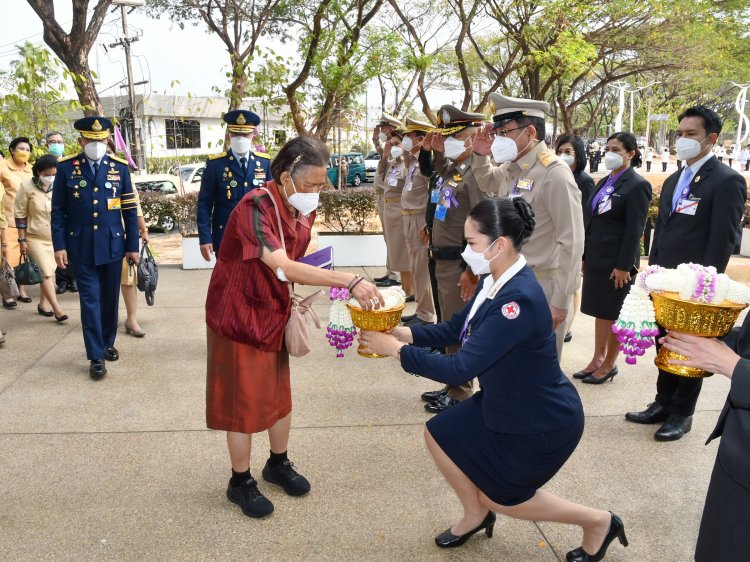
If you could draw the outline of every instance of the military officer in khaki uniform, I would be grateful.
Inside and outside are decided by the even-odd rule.
[[[381,156],[374,178],[378,215],[384,230],[384,235],[387,244],[387,234],[385,230],[384,212],[385,174],[388,163],[384,156],[384,152],[386,145],[392,134],[395,130],[403,128],[403,123],[393,116],[383,112],[378,126],[374,130],[373,142],[376,150]],[[387,271],[385,276],[373,279],[379,286],[386,287],[400,284],[397,278],[396,270],[392,269],[387,257],[386,267]]]
[[[477,135],[474,145],[474,175],[481,189],[489,193],[497,191],[499,196],[522,197],[529,202],[535,212],[536,228],[522,251],[544,291],[551,309],[557,342],[558,359],[560,358],[564,336],[580,269],[584,238],[584,231],[581,210],[581,195],[570,169],[545,145],[545,118],[550,106],[544,101],[513,98],[493,93],[489,96],[494,108],[493,124],[485,126]],[[490,154],[500,167],[489,161]]]
[[[479,187],[473,171],[473,138],[484,123],[484,115],[477,113],[468,113],[449,105],[443,105],[438,112],[438,129],[436,133],[427,135],[422,145],[422,151],[432,151],[434,168],[439,176],[435,188],[431,190],[430,199],[437,204],[432,229],[432,243],[427,252],[436,262],[436,274],[438,290],[438,300],[443,321],[449,321],[452,316],[461,310],[473,295],[478,279],[467,268],[460,255],[465,248],[464,233],[464,224],[471,208],[488,196]],[[425,393],[421,396],[428,402],[424,408],[431,412],[439,412],[473,395],[473,386],[471,382],[459,387],[447,387],[443,390]],[[456,351],[457,345],[447,348],[448,353]]]
[[[435,129],[431,124],[407,118],[405,122],[404,137],[401,144],[405,159],[405,179],[401,197],[404,234],[413,282],[414,293],[417,305],[415,318],[411,321],[418,324],[433,323],[437,320],[429,274],[427,247],[425,236],[425,212],[429,197],[429,178],[421,174],[417,155],[420,150],[421,143],[427,133]]]

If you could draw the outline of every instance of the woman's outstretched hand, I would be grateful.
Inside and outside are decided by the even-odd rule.
[[[351,295],[356,299],[360,306],[364,310],[376,310],[380,308],[384,305],[384,299],[382,295],[375,285],[365,280],[361,280],[354,288]]]

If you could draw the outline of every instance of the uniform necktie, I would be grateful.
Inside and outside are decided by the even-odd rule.
[[[94,175],[96,177],[98,173],[99,168],[99,164],[95,162],[93,165]]]
[[[693,176],[693,172],[690,167],[686,165],[673,195],[672,206],[672,213],[674,213],[680,200],[688,198],[689,192],[689,187]]]
[[[243,173],[243,177],[246,173],[246,171],[247,159],[243,157],[240,160],[241,168]]]

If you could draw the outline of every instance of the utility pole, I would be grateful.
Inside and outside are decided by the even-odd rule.
[[[129,32],[127,16],[129,8],[131,10],[143,5],[143,0],[113,0],[112,5],[120,7],[122,20],[123,38],[109,47],[121,46],[124,48],[126,57],[126,64],[128,83],[128,94],[131,119],[131,136],[134,149],[134,158],[140,172],[145,170],[145,164],[142,150],[141,127],[141,120],[137,113],[133,75],[132,69],[131,50],[130,45],[138,40],[138,37],[128,37]]]

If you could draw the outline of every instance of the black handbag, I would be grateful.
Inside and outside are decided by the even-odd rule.
[[[27,253],[21,255],[19,264],[15,269],[15,276],[17,284],[25,286],[40,284],[43,278],[42,274],[38,266],[30,257]]]
[[[156,289],[158,280],[158,267],[148,244],[144,244],[140,252],[140,256],[137,273],[137,285],[139,290],[145,293],[146,302],[149,306],[153,306],[154,302],[154,293]]]

